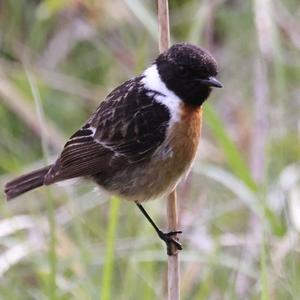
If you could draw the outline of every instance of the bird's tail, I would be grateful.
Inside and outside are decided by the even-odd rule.
[[[53,165],[50,165],[43,168],[39,169],[27,174],[21,176],[7,183],[6,184],[4,189],[7,200],[13,199],[14,198],[26,192],[36,188],[43,185],[44,183],[44,178],[47,173],[52,166]]]

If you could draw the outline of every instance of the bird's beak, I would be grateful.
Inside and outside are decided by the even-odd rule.
[[[210,86],[218,88],[222,88],[223,86],[220,81],[219,81],[214,77],[209,77],[206,79],[198,79],[198,83],[199,82],[204,85]]]

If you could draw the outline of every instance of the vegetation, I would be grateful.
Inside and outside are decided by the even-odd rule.
[[[205,105],[202,143],[197,160],[190,175],[179,187],[180,225],[184,250],[181,254],[181,287],[182,299],[196,300],[203,299],[298,299],[300,291],[300,244],[299,239],[300,221],[300,141],[299,137],[300,77],[300,6],[298,0],[226,0],[220,1],[170,0],[170,13],[172,41],[189,41],[210,49],[219,64],[221,81],[225,87],[216,91]],[[143,70],[158,53],[158,38],[155,1],[122,0],[108,1],[84,0],[9,0],[0,2],[0,179],[1,187],[10,178],[53,160],[65,141],[85,120],[112,88]],[[0,194],[0,238],[0,299],[103,299],[165,299],[166,283],[166,256],[164,246],[133,204],[113,198],[89,183],[76,181],[76,184],[41,188],[9,203]],[[166,222],[165,201],[153,201],[145,204],[152,215],[163,228]]]

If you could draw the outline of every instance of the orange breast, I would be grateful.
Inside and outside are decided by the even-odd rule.
[[[173,149],[174,157],[174,165],[181,169],[188,169],[195,157],[200,139],[202,119],[202,107],[197,108],[182,104],[182,112],[181,121],[175,124],[174,128],[172,131],[173,136],[170,143]]]
[[[166,145],[161,146],[163,150],[166,146],[171,148],[171,153],[167,158],[158,160],[153,166],[153,174],[155,174],[155,184],[160,191],[166,190],[170,191],[174,188],[178,181],[189,169],[195,157],[197,150],[200,138],[202,118],[202,107],[196,108],[182,104],[181,112],[182,112],[180,121],[174,124],[172,128],[171,127],[166,141]]]
[[[195,157],[197,150],[200,138],[202,115],[202,107],[194,108],[182,104],[181,113],[182,111],[181,119],[170,128],[165,142],[160,147],[148,165],[142,168],[138,168],[135,178],[135,184],[131,186],[131,193],[134,190],[133,196],[123,194],[121,195],[129,200],[137,200],[141,202],[147,200],[159,197],[172,191],[178,182],[178,181],[189,169]]]

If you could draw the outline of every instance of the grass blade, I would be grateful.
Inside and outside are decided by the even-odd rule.
[[[260,299],[263,300],[268,300],[270,299],[269,295],[268,286],[267,264],[266,259],[266,253],[265,244],[263,240],[263,243],[261,247],[260,264],[260,273],[261,291],[261,295]]]
[[[205,119],[213,134],[223,150],[224,153],[229,166],[236,176],[243,180],[251,189],[255,190],[256,186],[252,178],[248,167],[244,159],[224,128],[224,125],[221,120],[216,113],[208,103],[206,103],[205,112]]]
[[[114,266],[114,256],[115,242],[117,227],[118,216],[120,203],[119,199],[116,197],[112,197],[111,201],[109,217],[109,221],[107,234],[106,239],[106,249],[105,260],[102,278],[101,289],[101,295],[100,300],[108,300],[112,299],[111,296],[111,284]]]

